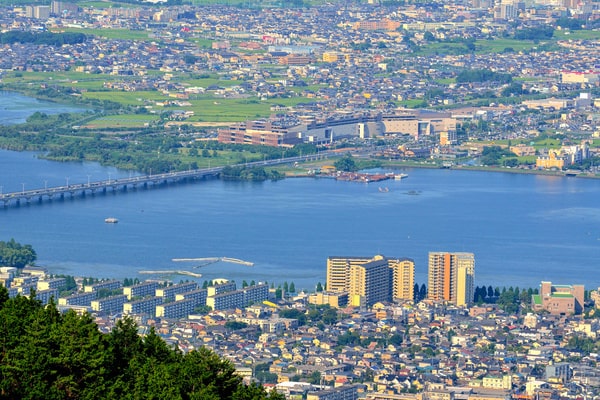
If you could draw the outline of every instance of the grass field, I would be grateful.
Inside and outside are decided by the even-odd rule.
[[[198,47],[203,48],[211,48],[213,41],[213,40],[201,38],[191,38],[187,40],[197,45]]]
[[[157,92],[85,92],[84,97],[88,99],[94,99],[102,101],[107,100],[117,102],[124,105],[137,106],[150,105],[154,111],[163,112],[178,110],[193,111],[194,115],[187,120],[191,123],[198,122],[238,122],[254,118],[261,118],[268,117],[272,112],[270,107],[274,104],[280,104],[287,107],[312,100],[299,97],[284,99],[270,99],[262,101],[255,97],[245,98],[217,98],[207,94],[198,99],[186,100],[192,105],[183,107],[163,106],[156,104],[169,100],[175,100]],[[148,116],[145,114],[133,114],[131,119],[126,121],[117,120],[110,118],[92,121],[87,125],[110,126],[131,126],[126,124],[135,124],[142,127],[144,122],[150,122],[141,117]]]
[[[268,117],[272,112],[270,109],[272,104],[281,104],[285,106],[295,105],[310,100],[298,97],[289,99],[270,99],[262,101],[256,98],[234,99],[221,99],[209,98],[197,100],[191,100],[192,106],[185,108],[194,111],[194,116],[189,119],[190,122],[197,122],[206,121],[221,122],[225,121],[238,122],[254,118],[261,118]]]
[[[507,51],[512,51],[516,52],[523,51],[527,51],[545,45],[552,44],[557,40],[584,38],[591,39],[600,37],[599,32],[584,31],[578,31],[570,35],[560,34],[551,40],[544,41],[537,43],[530,40],[519,40],[507,38],[481,39],[475,41],[475,53],[480,54],[499,53]],[[434,42],[420,47],[416,54],[423,55],[468,54],[469,52],[464,43],[458,42]]]
[[[83,92],[83,97],[87,99],[93,99],[103,101],[105,100],[112,101],[125,105],[139,106],[144,105],[145,101],[163,101],[169,98],[156,91],[147,91],[129,92],[117,91],[95,92]]]
[[[141,30],[115,29],[80,28],[62,28],[59,30],[55,30],[55,32],[70,32],[83,33],[87,35],[92,35],[109,39],[134,40],[151,41],[155,41],[157,38],[149,38],[150,33],[149,31]]]
[[[90,0],[88,1],[83,1],[78,3],[78,6],[84,8],[89,8],[104,9],[114,7],[131,8],[137,6],[132,3],[124,3],[104,1],[98,0],[99,1]]]
[[[554,35],[554,39],[559,40],[600,40],[600,31],[596,30],[596,31],[585,30],[575,31],[563,31],[555,30]]]
[[[142,128],[148,124],[159,120],[159,117],[155,115],[141,114],[128,114],[126,115],[114,115],[95,119],[86,123],[86,127],[91,128],[105,129],[115,127],[124,128]]]
[[[94,80],[106,80],[110,79],[110,75],[93,75],[81,72],[67,71],[58,71],[54,72],[8,72],[3,74],[2,78],[5,83],[30,83],[55,81],[56,84],[66,83],[70,83],[74,81]]]
[[[511,49],[517,52],[524,50],[529,50],[540,45],[540,43],[537,44],[532,41],[525,40],[521,40],[502,38],[496,38],[492,40],[478,40],[475,42],[476,48],[476,53],[499,53],[505,51],[505,49]]]

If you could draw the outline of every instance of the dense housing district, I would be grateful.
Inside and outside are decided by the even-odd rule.
[[[44,304],[51,302],[64,312],[91,313],[102,332],[110,332],[122,317],[135,318],[142,336],[152,328],[169,344],[184,352],[206,347],[234,363],[237,371],[248,381],[257,381],[280,392],[290,399],[471,399],[494,400],[573,399],[596,398],[600,395],[599,355],[597,340],[600,324],[595,317],[600,301],[598,291],[586,292],[583,285],[543,282],[535,289],[475,287],[475,257],[473,253],[429,252],[427,286],[414,283],[415,265],[411,258],[394,258],[381,255],[360,257],[332,256],[326,260],[326,284],[313,293],[286,292],[263,283],[243,283],[241,289],[234,281],[216,280],[200,285],[194,282],[92,280],[76,278],[76,288],[64,293],[69,277],[51,276],[45,268],[29,266],[21,269],[2,267],[0,277],[10,296],[34,296]]]

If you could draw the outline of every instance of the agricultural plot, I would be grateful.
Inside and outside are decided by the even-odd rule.
[[[155,115],[139,114],[128,114],[124,115],[114,115],[102,117],[90,121],[85,124],[85,128],[96,129],[121,128],[142,128],[150,124],[159,120],[159,117]]]

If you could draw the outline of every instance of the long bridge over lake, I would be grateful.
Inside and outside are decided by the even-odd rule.
[[[141,175],[125,178],[113,179],[59,186],[3,193],[0,193],[0,207],[41,204],[55,199],[60,200],[67,198],[77,199],[98,194],[104,194],[108,192],[119,193],[127,192],[129,190],[146,189],[159,185],[188,182],[196,180],[200,181],[209,178],[218,176],[224,167],[218,167],[206,168],[150,175]],[[270,166],[318,159],[327,157],[327,152],[317,154],[251,162],[236,166]]]

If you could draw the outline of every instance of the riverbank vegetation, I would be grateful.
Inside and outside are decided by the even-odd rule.
[[[15,241],[15,239],[10,239],[8,242],[0,241],[0,266],[14,267],[19,268],[24,268],[25,266],[33,264],[37,258],[37,254],[30,244],[24,245]]]
[[[144,337],[140,337],[135,322],[129,318],[120,319],[110,334],[101,333],[90,314],[77,315],[73,310],[61,315],[53,303],[45,306],[32,295],[9,298],[7,289],[0,287],[0,398],[89,399],[225,399],[238,400],[247,399],[260,400],[264,399],[283,400],[283,395],[268,392],[258,384],[244,385],[241,376],[237,375],[233,364],[204,347],[185,354],[174,348],[170,348],[152,329]]]
[[[87,118],[96,118],[90,113],[79,114],[65,113],[52,115],[36,112],[22,124],[0,126],[0,148],[18,151],[36,151],[43,152],[42,158],[58,161],[95,161],[103,165],[138,171],[147,174],[248,163],[317,153],[317,146],[310,144],[300,144],[291,148],[283,149],[267,146],[231,144],[220,143],[215,140],[201,140],[198,132],[189,126],[181,126],[170,132],[157,132],[154,128],[112,130],[111,134],[103,134],[91,129],[72,129],[72,125],[83,121]],[[232,177],[235,172],[239,178],[243,176],[255,178],[264,175],[256,170],[244,172],[240,169],[227,174]],[[270,173],[267,179],[278,179],[281,177]]]

